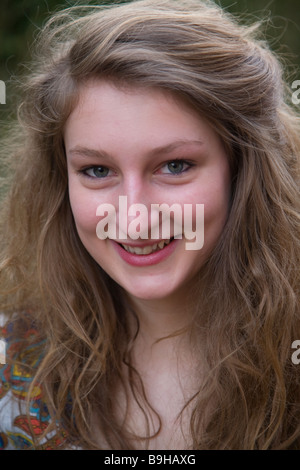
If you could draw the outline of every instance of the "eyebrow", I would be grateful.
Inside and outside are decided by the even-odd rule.
[[[203,145],[203,142],[200,140],[179,140],[169,144],[152,149],[149,153],[149,156],[152,157],[158,154],[170,153],[178,148],[185,146],[196,145]],[[85,147],[78,145],[71,149],[67,152],[72,155],[76,155],[85,157],[90,158],[106,158],[110,159],[111,157],[106,151],[102,150],[98,150]]]

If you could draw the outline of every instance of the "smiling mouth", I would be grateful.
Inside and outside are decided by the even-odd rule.
[[[143,247],[124,245],[126,244],[120,244],[121,247],[129,253],[139,255],[148,255],[161,250],[166,246],[170,244],[174,239],[174,237],[170,238],[172,239],[167,240],[163,240],[157,243],[150,245],[148,245]]]

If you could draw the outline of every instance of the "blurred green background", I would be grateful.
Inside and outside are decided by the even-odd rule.
[[[0,104],[0,120],[4,118],[5,107],[7,111],[12,97],[10,93],[10,78],[19,73],[19,65],[30,58],[30,47],[33,39],[38,29],[54,11],[68,7],[82,2],[67,0],[0,0],[0,79],[6,83],[6,105]],[[214,0],[219,4],[234,14],[242,15],[245,19],[250,19],[268,18],[265,31],[272,49],[285,57],[286,68],[290,73],[290,82],[300,77],[300,0]],[[92,0],[85,2],[89,4],[114,3],[114,0],[101,2]]]

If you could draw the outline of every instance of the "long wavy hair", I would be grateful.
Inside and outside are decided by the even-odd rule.
[[[208,120],[222,138],[230,160],[232,179],[230,212],[221,237],[202,269],[195,297],[193,336],[200,338],[208,372],[199,382],[199,389],[186,406],[192,406],[190,425],[191,449],[300,449],[300,367],[292,362],[292,342],[300,337],[299,286],[300,249],[299,244],[299,116],[293,108],[281,63],[259,34],[259,25],[243,26],[214,3],[198,0],[143,0],[119,5],[92,7],[74,7],[55,14],[42,29],[36,41],[32,70],[22,84],[22,103],[19,108],[18,122],[2,145],[3,161],[8,169],[7,178],[10,188],[2,204],[1,225],[1,310],[18,318],[26,312],[38,327],[40,336],[45,339],[42,361],[32,373],[36,382],[42,384],[45,398],[53,419],[48,432],[60,422],[68,432],[71,441],[84,448],[100,448],[93,437],[93,422],[97,422],[105,436],[107,449],[132,449],[133,436],[144,448],[151,437],[145,423],[145,436],[134,436],[115,416],[114,392],[118,383],[122,383],[124,363],[128,369],[135,398],[149,423],[149,404],[130,360],[130,349],[134,341],[128,322],[128,307],[123,289],[112,281],[84,248],[77,234],[69,202],[67,171],[63,137],[64,125],[77,101],[79,88],[92,78],[104,78],[119,84],[164,89],[182,98]],[[22,321],[16,330],[19,340],[24,336],[26,322]],[[204,426],[202,418],[205,409],[211,409]]]

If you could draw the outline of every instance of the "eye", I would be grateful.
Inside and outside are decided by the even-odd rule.
[[[108,168],[104,166],[92,166],[94,167],[87,168],[81,171],[84,173],[84,174],[92,178],[97,178],[99,179],[104,178],[108,176],[110,171],[109,168]]]
[[[192,164],[184,160],[174,160],[167,163],[161,168],[161,172],[165,174],[169,174],[178,175],[186,171],[191,167],[192,167]]]

